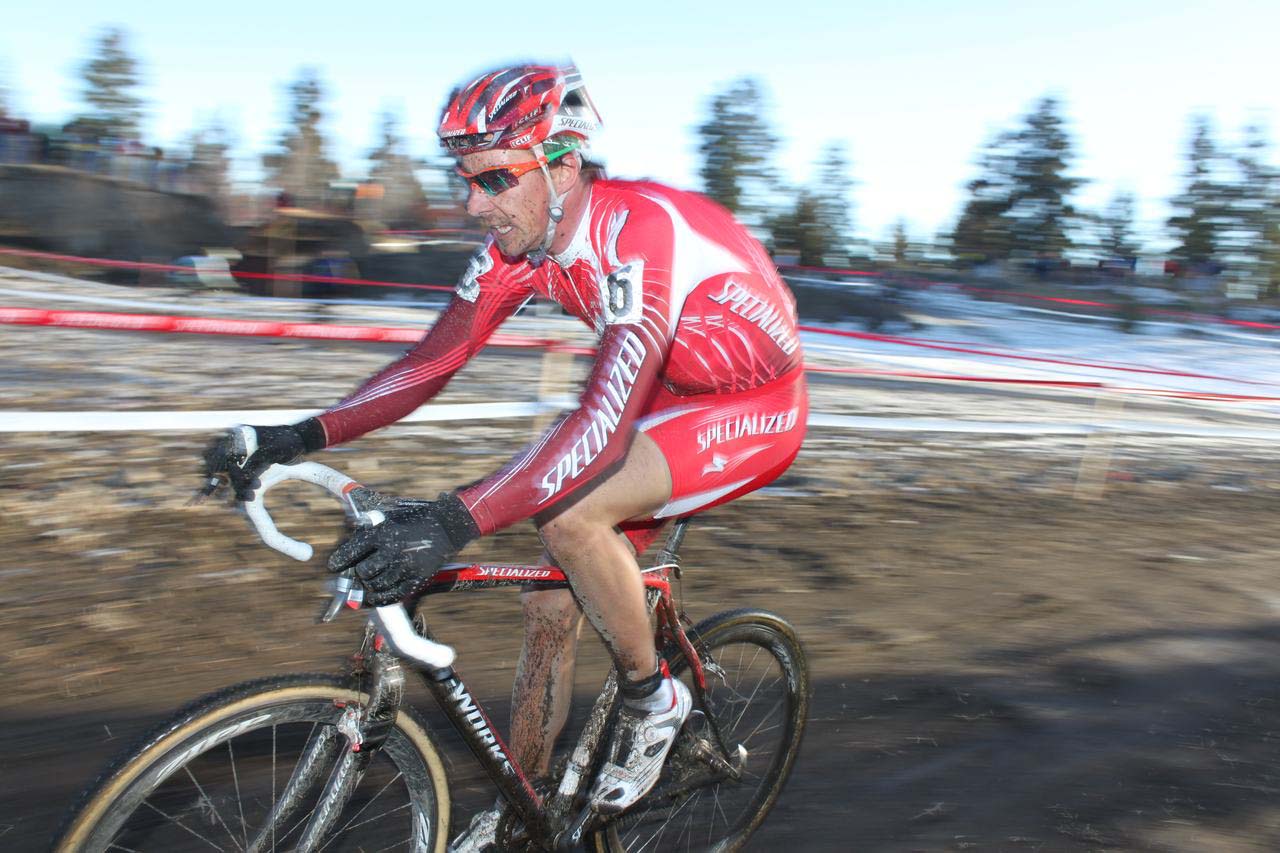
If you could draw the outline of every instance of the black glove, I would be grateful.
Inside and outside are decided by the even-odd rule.
[[[380,606],[400,601],[411,594],[468,543],[480,534],[466,506],[454,494],[444,493],[435,501],[393,499],[381,508],[386,520],[375,526],[362,526],[336,548],[329,558],[328,567],[333,573],[352,569],[366,591],[364,602],[371,606]]]
[[[259,475],[273,464],[288,464],[305,453],[321,449],[326,445],[323,427],[314,417],[294,425],[268,426],[250,426],[256,435],[257,449],[246,459],[238,448],[235,432],[229,432],[213,440],[204,453],[205,478],[211,478],[225,473],[231,481],[237,500],[245,501],[254,499],[254,490],[261,486]]]

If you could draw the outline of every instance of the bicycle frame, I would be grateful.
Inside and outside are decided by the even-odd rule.
[[[570,826],[569,812],[591,778],[594,761],[617,697],[616,676],[611,673],[594,705],[556,790],[545,795],[539,792],[509,750],[482,703],[471,692],[453,667],[432,668],[412,666],[484,771],[533,837],[556,846],[576,844],[585,832],[592,830],[595,813],[585,808]],[[656,615],[655,643],[659,652],[668,644],[678,645],[691,668],[697,705],[705,705],[705,677],[699,656],[684,631],[672,597],[671,576],[681,571],[674,557],[688,520],[679,520],[659,558],[659,563],[642,574],[650,611]],[[443,593],[518,586],[540,589],[569,588],[569,581],[561,569],[545,565],[473,564],[445,566],[415,597],[415,608],[425,597]],[[426,637],[431,637],[420,609],[417,614],[418,627]],[[375,650],[382,651],[382,642],[375,642]]]
[[[441,709],[530,834],[540,842],[558,847],[575,846],[584,833],[604,823],[589,805],[569,822],[569,814],[592,777],[599,745],[616,702],[616,675],[611,673],[592,710],[556,791],[543,796],[511,755],[488,714],[454,669],[454,649],[434,641],[421,613],[416,631],[407,616],[428,596],[446,592],[524,585],[545,589],[568,588],[569,582],[562,570],[552,566],[474,564],[445,566],[403,604],[378,606],[372,614],[365,638],[373,643],[374,663],[363,672],[372,677],[367,689],[370,697],[395,697],[391,703],[373,699],[363,721],[352,720],[352,752],[364,752],[354,763],[363,767],[379,747],[398,704],[403,660],[420,675]],[[339,472],[313,462],[274,466],[260,475],[261,486],[243,508],[266,545],[304,562],[312,557],[312,547],[280,533],[262,502],[266,491],[280,483],[294,479],[319,485],[341,500],[349,516],[358,524],[381,524],[384,518],[380,496]],[[681,575],[677,554],[688,524],[688,517],[677,519],[655,565],[643,573],[647,605],[656,618],[655,645],[660,654],[667,645],[677,646],[691,669],[696,707],[707,708],[706,684],[703,663],[687,636],[672,598],[670,577]],[[321,621],[329,621],[344,605],[358,610],[364,595],[348,572],[334,582],[334,595]],[[720,757],[710,762],[729,774],[737,776],[717,724],[709,722]],[[240,426],[238,434],[246,457],[253,452],[253,430]],[[360,727],[373,722],[372,737],[362,742]],[[345,796],[339,786],[333,792],[334,801]]]

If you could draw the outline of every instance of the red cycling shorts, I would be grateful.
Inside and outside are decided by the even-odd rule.
[[[619,525],[640,554],[654,539],[667,519],[688,515],[729,501],[772,482],[790,466],[800,449],[807,428],[808,398],[803,368],[797,369],[762,386],[742,392],[680,396],[660,387],[635,426],[655,442],[665,457],[673,480],[670,501],[650,520]]]

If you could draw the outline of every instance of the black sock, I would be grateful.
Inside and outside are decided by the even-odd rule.
[[[637,681],[621,680],[619,689],[625,699],[632,700],[643,700],[653,695],[661,687],[664,676],[659,668],[651,676]]]

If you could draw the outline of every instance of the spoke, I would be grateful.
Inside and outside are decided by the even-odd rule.
[[[217,850],[222,852],[223,848],[212,841],[184,824],[178,819],[164,812],[149,802],[144,802],[145,806],[151,809],[175,825]]]
[[[749,708],[752,700],[759,692],[765,679],[770,674],[767,667],[762,673],[757,681],[755,686],[749,696],[745,697],[742,711],[734,721],[731,726],[731,730],[736,729]],[[774,683],[778,682],[778,677],[775,676]],[[754,657],[752,662],[754,664]]]
[[[687,839],[686,848],[691,849],[693,823],[697,811],[694,807],[701,798],[702,792],[700,791],[686,801],[691,806],[689,807],[681,834]]]
[[[332,745],[335,754],[338,748],[334,745],[338,736],[333,728],[316,722],[302,740],[302,746],[292,765],[292,770],[283,789],[278,789],[273,795],[273,803],[252,843],[252,849],[258,851],[270,840],[273,849],[281,839],[279,831],[304,803],[327,763],[326,753]],[[286,749],[293,753],[293,746],[286,743]],[[273,779],[273,784],[278,785],[278,779]]]
[[[375,852],[376,853],[386,853],[403,845],[409,845],[410,849],[412,849],[412,843],[413,839],[412,836],[402,841],[396,842]]]
[[[116,843],[112,843],[108,845],[107,850],[116,850],[125,851],[125,853],[139,853],[141,852]]]
[[[272,725],[272,771],[271,775],[272,789],[271,802],[267,815],[267,819],[270,823],[270,850],[274,852],[277,848],[278,842],[286,838],[297,828],[298,823],[282,836],[278,834],[277,806],[279,802],[278,783],[278,748],[277,725]],[[320,725],[319,721],[313,722],[312,727],[303,741],[303,746],[298,756],[294,761],[289,780],[286,784],[286,792],[290,790],[294,778],[303,759],[306,755]]]
[[[714,826],[715,812],[718,811],[724,819],[725,826],[727,830],[732,828],[728,815],[724,810],[719,797],[719,786],[713,791],[714,803],[714,809],[708,822],[709,824],[708,844],[709,846],[714,834]]]
[[[242,849],[247,849],[248,845],[247,828],[247,823],[245,818],[242,798],[238,778],[238,773],[234,756],[231,739],[227,739],[226,743],[232,772],[236,798],[242,831],[242,836],[243,842]]]
[[[654,841],[662,832],[666,825],[666,820],[660,824],[654,834],[642,842],[639,847],[633,848],[637,853],[641,853],[648,849],[650,842]]]
[[[224,821],[216,804],[206,793],[188,766],[184,766],[183,769],[194,785],[199,793],[202,801],[207,807],[217,822],[228,835],[239,850],[244,849],[236,838],[234,834]]]
[[[777,723],[767,726],[763,726],[766,718],[747,736],[749,737],[758,734],[764,734],[778,730],[782,728],[781,723]],[[779,705],[785,703],[786,699],[782,698],[775,704],[775,708]],[[770,710],[771,714],[773,709]]]
[[[314,805],[311,810],[291,827],[287,832],[280,836],[280,840],[286,839],[294,833],[300,827],[309,822],[315,811]]]
[[[688,811],[684,822],[684,826],[680,833],[686,840],[686,849],[691,851],[692,835],[691,831],[696,810],[691,807]],[[689,798],[686,802],[692,806],[701,796],[701,791],[694,796]]]
[[[758,659],[763,650],[759,647],[755,647],[755,652],[750,661],[747,661],[740,669],[744,676],[743,680],[749,678],[750,672],[754,671]],[[765,678],[769,675],[770,667],[766,664],[757,681],[756,686],[751,695],[753,696],[763,682]],[[741,691],[735,691],[741,696]],[[751,696],[745,697],[749,701]]]
[[[356,829],[362,826],[392,814],[411,808],[412,803],[406,803],[376,815],[350,827],[350,829]],[[347,830],[345,826],[343,831]]]
[[[679,813],[701,796],[701,790],[684,801],[671,813],[665,818],[654,833],[641,844],[639,850],[644,850],[648,848],[650,843],[658,841],[672,821]],[[655,850],[660,848],[655,846]]]
[[[739,740],[738,738],[732,738],[744,746],[761,730],[764,725],[784,703],[786,697],[780,697],[762,716],[762,718],[750,732]],[[774,724],[764,731],[770,731],[779,727]]]
[[[350,828],[354,829],[369,821],[366,821],[352,826],[353,822],[370,807],[377,798],[402,777],[403,772],[397,772],[395,776],[389,781],[354,814],[347,822],[344,826],[339,829],[331,836],[330,840],[320,847],[317,853],[323,850]],[[391,812],[384,812],[380,817]]]
[[[268,816],[274,813],[277,800],[276,790],[277,740],[277,725],[273,723],[272,730],[271,773],[271,782],[272,786],[271,805],[268,811]],[[272,821],[271,831],[270,829],[271,840],[270,850],[274,853],[276,849],[276,838],[275,821]]]

